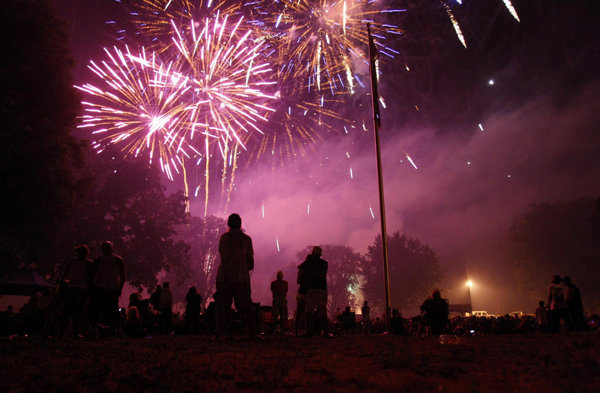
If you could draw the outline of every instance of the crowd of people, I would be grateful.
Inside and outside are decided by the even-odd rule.
[[[135,292],[130,295],[128,307],[120,310],[118,303],[126,278],[125,263],[121,257],[113,253],[113,245],[109,240],[102,243],[100,256],[91,261],[88,246],[82,245],[75,248],[76,257],[67,266],[55,293],[35,294],[21,310],[22,317],[18,319],[12,307],[2,315],[0,336],[15,333],[35,333],[55,337],[94,337],[121,335],[141,337],[153,334],[210,334],[220,341],[230,340],[239,334],[252,338],[261,338],[258,333],[289,334],[309,337],[315,335],[326,337],[343,334],[378,334],[386,332],[402,335],[429,335],[452,334],[458,335],[529,332],[581,331],[598,328],[598,318],[585,321],[580,293],[569,277],[554,276],[548,289],[547,303],[541,300],[535,315],[508,315],[497,317],[458,316],[450,318],[448,302],[437,289],[420,305],[421,315],[405,320],[397,309],[392,309],[389,322],[385,316],[371,318],[371,310],[368,301],[364,301],[359,317],[348,305],[343,312],[338,308],[330,320],[327,315],[327,277],[328,263],[322,257],[323,250],[317,245],[298,267],[297,280],[296,311],[292,318],[288,317],[288,282],[284,280],[282,271],[276,272],[276,279],[271,282],[272,307],[264,307],[252,302],[249,272],[254,269],[254,255],[251,237],[241,230],[242,219],[238,214],[231,214],[227,221],[229,230],[221,236],[219,243],[220,264],[217,272],[214,299],[203,311],[203,300],[196,287],[190,287],[185,297],[185,313],[173,313],[173,294],[168,281],[158,285],[148,299],[143,299],[140,293]]]

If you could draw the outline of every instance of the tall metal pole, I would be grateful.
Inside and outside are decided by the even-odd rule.
[[[390,310],[389,270],[387,238],[385,209],[383,180],[379,130],[380,128],[380,118],[378,98],[377,82],[378,78],[375,60],[378,56],[377,50],[373,41],[370,30],[370,25],[367,24],[369,43],[370,74],[371,84],[372,108],[377,162],[378,184],[379,195],[380,213],[381,230],[383,253],[384,280],[385,288],[386,312],[386,330],[390,332],[390,321],[391,317]]]

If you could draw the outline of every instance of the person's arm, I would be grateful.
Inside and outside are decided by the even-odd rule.
[[[117,265],[119,270],[120,278],[120,290],[121,292],[125,282],[125,268],[123,259],[119,257],[118,259],[117,257]]]
[[[253,250],[252,241],[250,237],[248,237],[248,241],[249,243],[248,248],[247,263],[248,267],[248,271],[252,271],[254,267],[254,263]]]

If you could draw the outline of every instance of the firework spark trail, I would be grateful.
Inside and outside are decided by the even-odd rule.
[[[450,19],[455,30],[457,36],[460,41],[465,48],[467,48],[466,40],[465,39],[460,26],[452,11],[448,5],[442,2],[442,3],[447,14]]]
[[[283,166],[287,161],[297,157],[307,157],[309,151],[314,151],[314,146],[324,141],[326,134],[338,134],[337,126],[341,124],[350,125],[349,121],[336,111],[327,108],[319,103],[297,100],[289,97],[286,99],[282,99],[275,114],[269,118],[270,127],[263,135],[253,134],[246,137],[245,141],[249,151],[247,162],[249,164],[255,161],[271,157],[274,165]],[[327,100],[328,105],[340,104],[344,101]]]
[[[119,145],[125,156],[146,154],[150,164],[157,154],[162,171],[173,180],[173,170],[178,173],[182,156],[196,155],[195,149],[185,141],[185,129],[182,125],[185,107],[181,104],[180,97],[190,89],[186,80],[171,73],[172,64],[162,64],[156,57],[155,53],[147,54],[143,48],[139,54],[133,56],[128,47],[123,51],[115,47],[111,50],[104,48],[107,59],[98,64],[93,61],[87,67],[102,80],[102,88],[89,84],[74,87],[93,97],[93,102],[82,101],[85,113],[80,119],[79,128],[90,128],[97,139],[94,145],[100,152],[108,144]]]
[[[520,19],[516,10],[512,4],[513,3],[509,0],[503,0],[504,3],[506,7],[513,17],[519,22],[520,22]]]
[[[461,28],[459,23],[451,9],[449,5],[443,1],[441,1],[442,6],[443,4],[444,9],[452,23],[458,38],[464,47],[467,48],[466,40],[465,39]],[[502,0],[505,6],[510,13],[516,21],[520,22],[520,19],[516,10],[510,0]],[[462,1],[457,1],[458,5],[462,5]]]

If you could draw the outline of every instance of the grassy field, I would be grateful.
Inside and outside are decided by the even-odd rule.
[[[64,340],[54,341],[35,337],[0,340],[0,356],[3,364],[0,370],[1,392],[226,392],[236,390],[250,392],[472,392],[600,392],[600,335],[596,333],[573,333],[557,335],[505,335],[464,338],[460,344],[442,345],[436,337],[360,336],[345,336],[330,338],[266,337],[264,341],[244,340],[221,343],[204,336],[159,336],[137,339]]]

